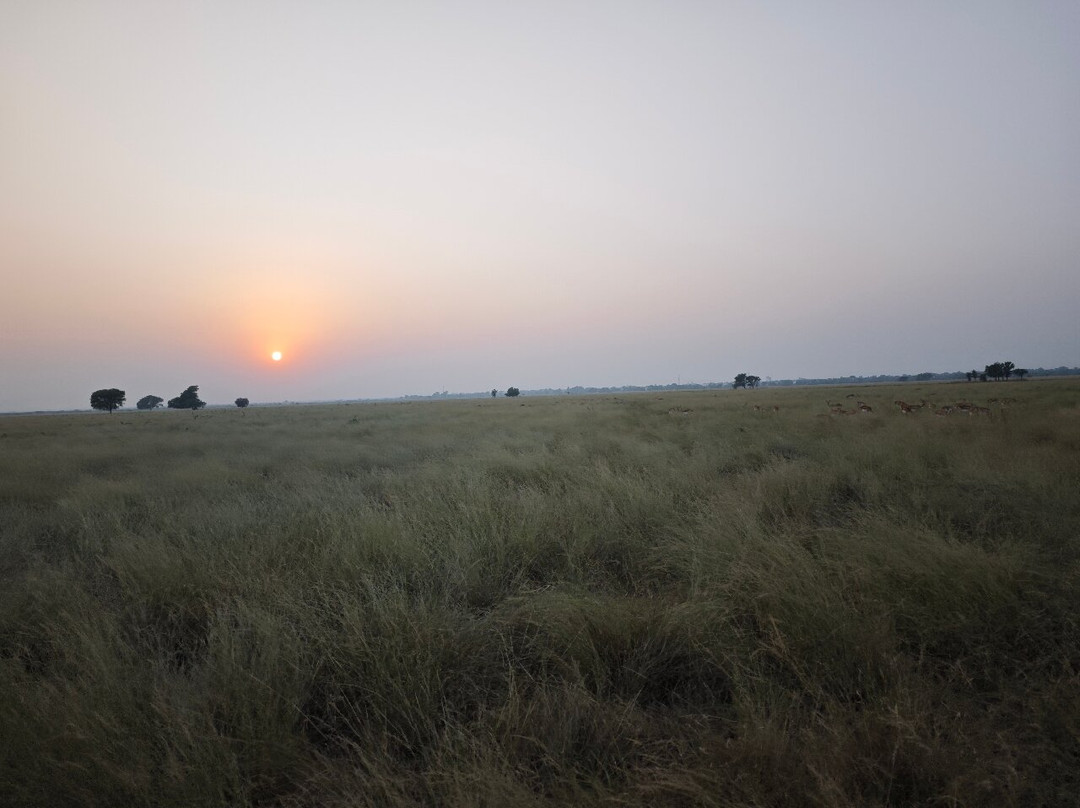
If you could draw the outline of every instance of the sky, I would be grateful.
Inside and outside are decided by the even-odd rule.
[[[560,2],[368,2],[0,0],[0,411],[88,408],[90,392],[106,386],[170,399],[194,383],[209,403],[333,400],[466,391],[726,381],[741,371],[776,379],[970,370],[1003,359],[1022,367],[1080,366],[1080,3],[1064,2]]]

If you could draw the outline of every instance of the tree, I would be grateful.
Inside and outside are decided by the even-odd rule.
[[[192,385],[177,397],[169,400],[167,404],[168,408],[197,410],[205,406],[205,403],[199,399],[197,394],[199,389],[197,385]]]
[[[90,400],[91,407],[98,410],[108,411],[110,413],[115,409],[121,407],[126,399],[126,392],[115,388],[95,390],[91,395]]]
[[[139,400],[136,405],[139,410],[152,410],[164,403],[164,399],[154,395],[147,395]]]
[[[513,398],[520,395],[520,391],[518,388],[510,386],[506,391],[505,396]]]
[[[739,373],[735,378],[733,385],[733,389],[747,388],[748,375],[745,373]]]
[[[235,405],[239,408],[245,408],[249,406],[249,399],[242,397],[235,399]]]
[[[748,375],[746,378],[746,386],[752,389],[756,388],[759,384],[761,380],[759,376],[753,375]]]
[[[491,397],[496,398],[498,394],[498,393],[497,389],[492,389],[491,392]]]
[[[1015,369],[1014,363],[1010,361],[1005,361],[1000,363],[1002,368],[1003,374],[1006,380],[1010,378]]]
[[[1029,374],[1029,370],[1024,368],[1018,368],[1013,371],[1019,378],[1022,382],[1025,376]]]

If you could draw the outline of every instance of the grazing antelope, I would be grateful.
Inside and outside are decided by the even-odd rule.
[[[860,401],[857,406],[859,411],[865,413],[870,413],[873,411],[871,406]]]

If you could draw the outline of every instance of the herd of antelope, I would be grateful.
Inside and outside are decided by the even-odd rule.
[[[969,402],[963,401],[952,404],[947,404],[940,407],[935,407],[924,399],[918,404],[910,404],[902,400],[898,400],[894,402],[903,414],[913,414],[925,408],[933,412],[934,416],[946,417],[954,413],[969,415],[992,416],[993,412],[990,407],[977,405]],[[997,403],[1003,410],[1008,404],[1013,403],[1015,399],[995,399],[988,399],[989,404]]]
[[[826,402],[830,409],[830,413],[834,415],[854,415],[862,413],[872,413],[873,409],[870,405],[862,401],[856,401],[854,409],[846,409],[842,403],[827,401]],[[852,393],[849,397],[853,397]]]
[[[909,403],[899,399],[893,402],[899,409],[901,413],[906,415],[915,414],[925,409],[931,411],[935,416],[946,417],[955,413],[971,415],[993,416],[990,408],[963,401],[936,407],[929,401],[922,399],[917,403]],[[855,409],[846,409],[843,404],[826,400],[826,404],[830,407],[830,413],[834,415],[854,415],[860,413],[869,413],[873,411],[871,406],[861,401],[857,401]],[[1003,409],[1016,399],[995,399],[988,400],[989,404],[997,403]],[[848,396],[853,398],[853,393]]]
[[[937,416],[944,418],[955,413],[962,415],[982,415],[989,416],[994,415],[993,410],[967,401],[960,401],[955,404],[947,404],[937,407],[925,399],[920,399],[918,404],[911,404],[898,398],[893,404],[900,408],[900,412],[904,415],[914,415],[925,409]],[[845,409],[842,404],[830,401],[826,401],[830,413],[834,415],[855,415],[861,413],[873,413],[874,409],[864,402],[858,402],[855,409]],[[1003,408],[1014,402],[1014,399],[991,399],[986,403],[999,405]]]
[[[938,407],[923,398],[917,403],[910,403],[899,399],[893,402],[904,415],[915,414],[924,410],[932,412],[935,416],[946,417],[954,414],[975,415],[992,417],[993,412],[989,406],[980,406],[969,402],[963,401]],[[832,415],[843,415],[848,416],[873,413],[873,406],[863,401],[856,400],[851,408],[843,403],[826,400],[826,404],[829,408],[829,414],[822,413],[819,417],[828,417]],[[996,404],[1003,410],[1017,400],[1012,398],[989,398],[987,404]],[[771,412],[778,413],[780,409],[779,405],[764,406],[753,403],[752,407],[755,412]],[[855,394],[848,394],[846,398],[855,398]]]

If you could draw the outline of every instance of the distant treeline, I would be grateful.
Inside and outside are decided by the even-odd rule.
[[[967,381],[970,371],[882,375],[868,376],[848,376],[824,378],[771,379],[767,377],[761,380],[758,387],[767,387],[919,382],[938,381]],[[632,385],[602,387],[582,386],[522,390],[522,395],[544,396],[624,393],[731,389],[731,381],[725,382],[655,384],[642,386]],[[486,398],[491,397],[491,391],[455,393],[443,391],[428,396],[410,395],[402,397],[409,400]],[[1080,367],[1062,367],[1048,369],[1042,368],[1028,369],[1027,377],[1080,375]]]
[[[763,381],[760,386],[829,385],[945,381],[967,381],[970,372],[959,371],[938,373],[926,372],[915,374],[833,377],[835,378],[768,380]],[[1027,377],[1080,375],[1080,368],[1076,367],[1071,368],[1062,366],[1049,369],[1041,368],[1026,370]]]

